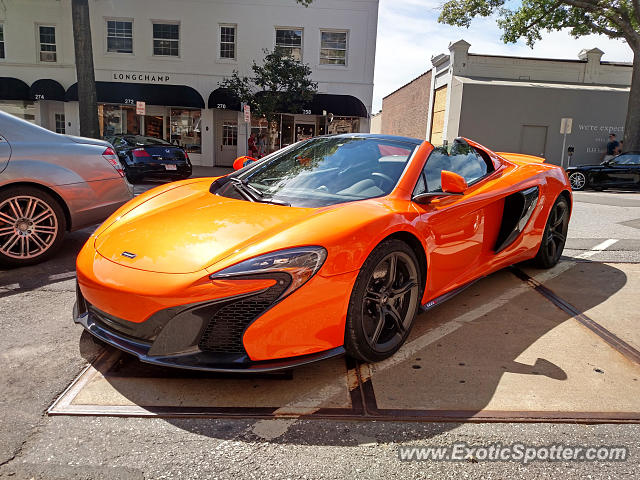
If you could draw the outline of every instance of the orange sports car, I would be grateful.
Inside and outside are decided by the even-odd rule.
[[[194,178],[157,187],[125,204],[94,232],[77,258],[78,290],[73,319],[96,337],[147,362],[166,366],[215,371],[265,371],[291,367],[345,353],[366,362],[383,360],[396,352],[407,338],[419,309],[430,309],[479,278],[512,264],[532,259],[543,268],[557,264],[565,243],[572,202],[570,185],[563,170],[536,157],[516,154],[498,154],[463,137],[442,148],[411,138],[361,134],[316,137],[290,146],[221,178]]]

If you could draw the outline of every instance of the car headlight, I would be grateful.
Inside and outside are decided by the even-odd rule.
[[[258,275],[273,273],[281,274],[286,273],[292,279],[288,287],[282,294],[282,298],[302,286],[320,269],[326,259],[327,253],[323,247],[317,246],[295,248],[273,252],[249,259],[210,275],[210,279],[228,279]]]

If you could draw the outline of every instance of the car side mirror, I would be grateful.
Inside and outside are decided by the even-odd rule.
[[[258,160],[254,158],[249,156],[243,156],[236,158],[236,159],[233,163],[233,169],[235,170],[239,170],[244,167],[253,162],[257,161]]]
[[[443,170],[441,173],[441,191],[425,192],[412,197],[412,201],[421,204],[438,203],[440,197],[455,196],[463,195],[464,191],[469,187],[463,177],[453,172]]]
[[[467,190],[468,186],[464,178],[460,175],[456,173],[449,171],[443,170],[441,173],[441,183],[442,191],[446,193],[455,194],[463,194]]]

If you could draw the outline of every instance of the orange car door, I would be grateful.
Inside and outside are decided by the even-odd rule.
[[[415,204],[420,216],[419,227],[427,245],[428,273],[425,300],[430,300],[470,281],[477,277],[485,264],[493,254],[493,248],[498,234],[503,205],[503,201],[485,193],[492,190],[492,184],[499,180],[495,175],[491,175],[490,166],[486,164],[484,159],[470,149],[463,155],[443,155],[436,150],[430,155],[424,170],[422,180],[418,182],[417,189],[422,188],[421,181],[425,183],[425,191],[438,191],[440,187],[438,178],[442,170],[448,170],[460,174],[471,184],[463,195],[440,197],[427,204]]]

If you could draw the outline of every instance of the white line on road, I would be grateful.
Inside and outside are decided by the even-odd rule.
[[[618,242],[618,239],[608,239],[595,246],[590,250],[579,255],[575,258],[584,259],[589,258],[605,250],[611,246]]]

